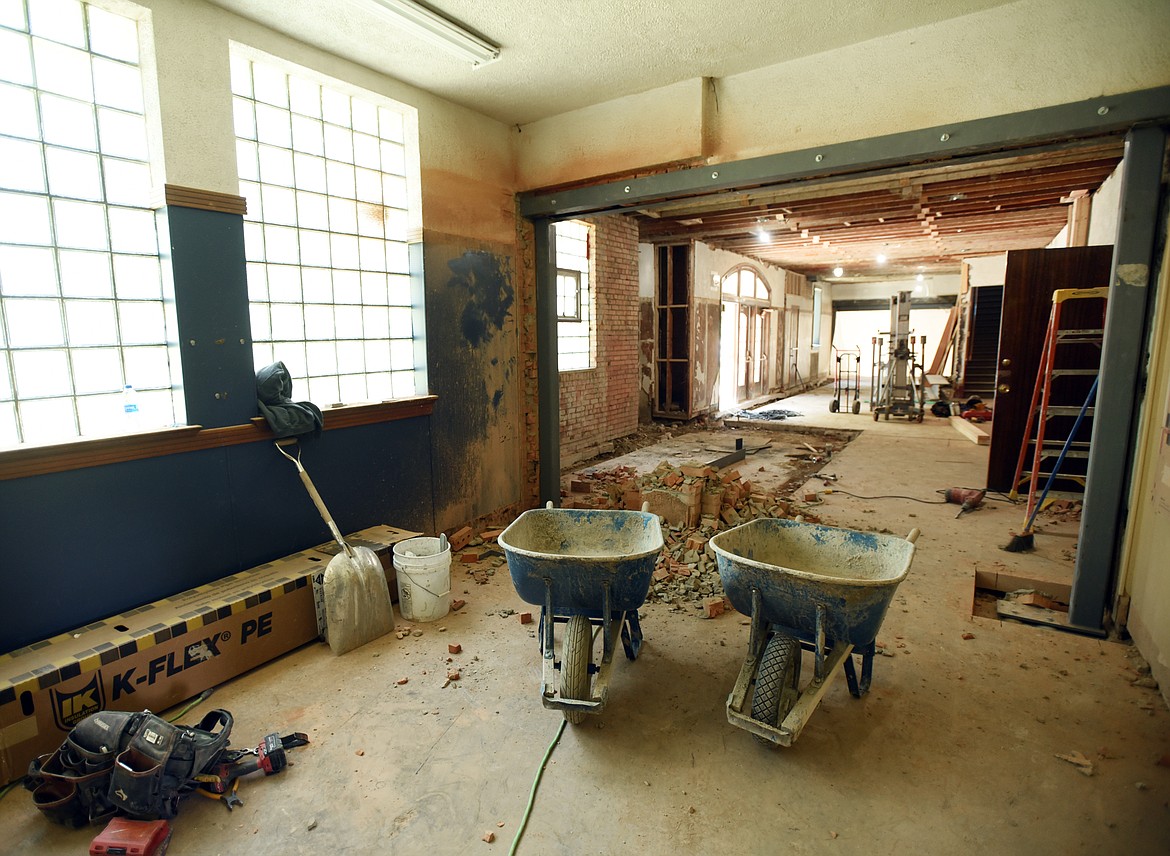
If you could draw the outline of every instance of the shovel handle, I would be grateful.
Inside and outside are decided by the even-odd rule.
[[[300,478],[318,511],[336,541],[348,557],[353,558],[353,552],[342,536],[311,479],[300,461],[300,448],[298,444],[296,457],[289,454],[282,448],[282,444],[278,441],[276,445],[281,454],[293,462],[297,469]]]
[[[302,467],[298,467],[300,478],[322,518],[329,528],[334,538],[343,549],[348,557],[352,557],[352,552],[342,536],[308,474]]]

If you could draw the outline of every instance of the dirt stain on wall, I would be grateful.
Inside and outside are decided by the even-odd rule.
[[[448,283],[448,287],[465,289],[469,295],[461,315],[461,328],[464,337],[473,348],[489,342],[495,333],[502,330],[514,300],[514,292],[510,282],[510,273],[495,254],[478,251],[468,251],[458,258],[451,260],[448,265],[453,275]]]

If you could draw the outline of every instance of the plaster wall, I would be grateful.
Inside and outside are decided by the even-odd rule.
[[[887,299],[902,291],[910,291],[914,299],[958,295],[960,288],[960,277],[956,275],[936,275],[926,276],[921,283],[913,279],[902,279],[879,282],[840,282],[832,284],[832,292],[834,300],[842,300]]]
[[[968,280],[970,287],[978,287],[992,285],[1003,285],[1006,273],[1007,255],[1004,253],[1000,255],[969,258],[964,260],[968,267]]]
[[[519,185],[526,188],[628,171],[702,154],[708,162],[729,161],[994,116],[1170,84],[1165,46],[1170,40],[1170,20],[1164,0],[1022,0],[1010,4],[724,78],[686,82],[555,116],[523,127],[517,153]]]
[[[579,109],[517,128],[515,134],[518,169],[518,190],[524,190],[571,181],[582,176],[597,175],[634,165],[651,165],[695,159],[703,155],[705,79],[695,78],[650,91]]]
[[[1129,503],[1129,523],[1123,542],[1120,593],[1132,597],[1128,628],[1142,654],[1150,664],[1163,696],[1170,704],[1170,564],[1165,560],[1170,553],[1170,392],[1170,251],[1170,247],[1163,254],[1153,319],[1147,393],[1139,419],[1133,482]]]
[[[1164,0],[1021,0],[1015,3],[841,48],[826,54],[798,59],[715,81],[718,105],[710,131],[712,160],[728,160],[816,146],[1024,111],[1170,83],[1170,68],[1164,49],[1170,37],[1170,20]]]
[[[1106,179],[1092,198],[1089,229],[1087,241],[1088,245],[1111,245],[1116,241],[1120,204],[1122,163],[1119,163],[1113,174]]]

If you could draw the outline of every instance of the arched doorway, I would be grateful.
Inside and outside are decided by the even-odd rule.
[[[721,277],[722,308],[720,374],[720,410],[734,409],[739,403],[765,394],[770,386],[769,344],[771,337],[772,310],[770,288],[760,271],[748,265],[738,265]]]

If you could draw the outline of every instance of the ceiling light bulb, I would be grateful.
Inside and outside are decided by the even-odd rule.
[[[768,234],[762,226],[758,226],[755,231],[757,238],[762,241],[768,239]]]
[[[920,273],[916,277],[916,281],[920,282],[924,281],[924,275]]]
[[[842,277],[844,272],[842,267],[838,266],[833,269],[833,275],[836,277]]]
[[[876,263],[880,265],[884,265],[887,261],[887,257],[884,253],[876,255]]]

